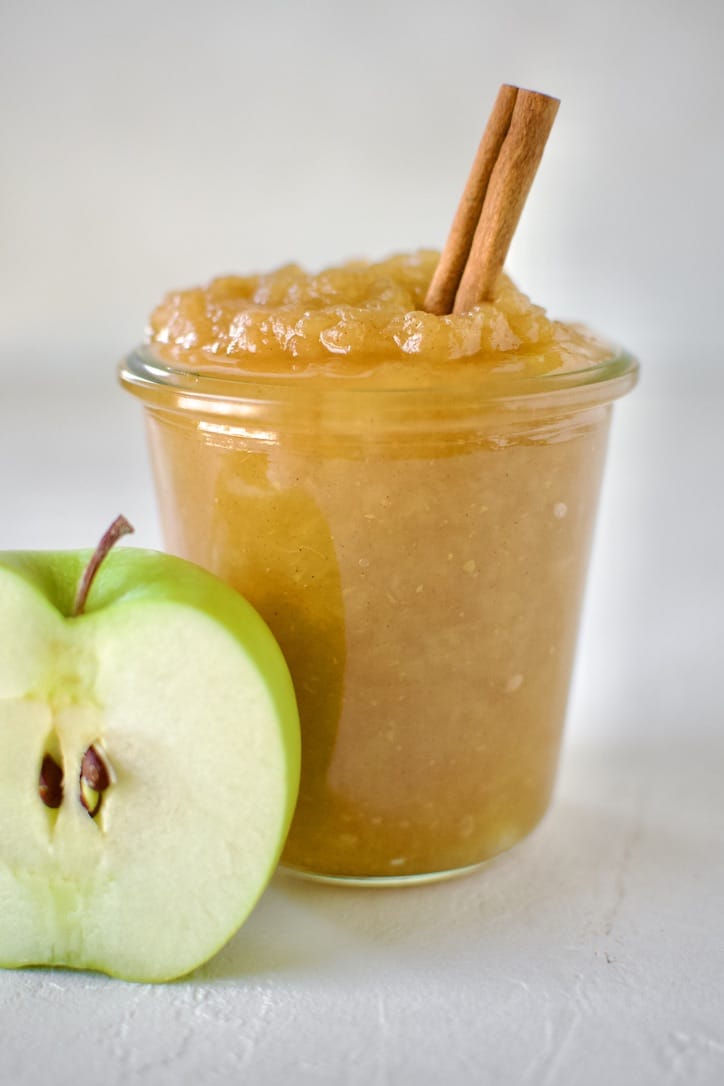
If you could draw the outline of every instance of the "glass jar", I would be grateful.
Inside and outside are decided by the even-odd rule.
[[[548,806],[556,768],[612,402],[634,385],[637,367],[630,355],[618,354],[580,371],[418,388],[382,388],[339,380],[211,376],[166,365],[149,348],[140,348],[122,363],[120,381],[144,403],[164,538],[169,551],[202,565],[235,586],[260,612],[280,643],[294,680],[302,726],[302,776],[299,802],[282,859],[287,868],[324,879],[384,883],[429,880],[474,867],[517,842],[537,824]]]

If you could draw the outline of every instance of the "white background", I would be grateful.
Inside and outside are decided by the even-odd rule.
[[[90,0],[2,0],[0,7],[0,124],[3,130],[0,181],[0,335],[7,351],[36,344],[36,366],[73,368],[82,374],[105,365],[138,340],[149,309],[171,285],[191,285],[227,270],[263,269],[294,259],[313,266],[360,254],[378,257],[397,250],[441,245],[489,109],[501,81],[520,83],[561,97],[561,109],[512,251],[509,266],[521,285],[555,314],[585,320],[641,354],[649,366],[690,367],[717,340],[721,276],[724,73],[724,6],[716,0],[543,0],[507,3],[371,0],[363,5],[330,0],[207,0],[129,0],[113,6]]]
[[[616,411],[556,804],[535,836],[477,876],[435,888],[377,893],[310,887],[278,877],[245,929],[200,975],[173,987],[150,989],[48,971],[0,975],[0,1078],[23,1085],[52,1069],[54,1083],[191,1082],[438,1084],[718,1084],[724,1081],[724,845],[723,546],[724,378],[721,336],[724,158],[724,6],[714,0],[502,3],[162,2],[0,2],[0,547],[89,545],[121,508],[136,523],[138,544],[161,545],[137,405],[115,388],[113,364],[140,337],[147,313],[167,288],[293,259],[315,266],[352,256],[441,244],[498,83],[516,82],[560,96],[563,103],[508,264],[520,284],[555,314],[584,320],[624,343],[643,360],[643,383]]]

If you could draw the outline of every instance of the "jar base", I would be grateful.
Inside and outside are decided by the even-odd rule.
[[[474,864],[447,870],[427,872],[405,875],[343,875],[318,873],[281,864],[278,869],[280,873],[307,881],[340,886],[375,888],[396,888],[421,885],[451,880],[474,873],[488,866],[496,858],[494,856]]]

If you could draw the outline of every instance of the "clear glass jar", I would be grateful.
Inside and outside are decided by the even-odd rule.
[[[262,614],[279,641],[294,679],[302,725],[302,777],[299,801],[282,860],[288,868],[324,879],[383,883],[433,879],[473,867],[516,843],[536,825],[549,804],[566,706],[583,588],[613,400],[632,388],[638,367],[625,353],[573,372],[413,389],[361,387],[339,380],[210,376],[164,365],[149,348],[140,348],[121,364],[121,382],[144,403],[164,537],[168,550],[203,565],[236,587]]]

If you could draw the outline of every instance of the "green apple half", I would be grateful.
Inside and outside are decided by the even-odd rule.
[[[75,593],[92,556],[90,552],[0,553],[0,965],[45,964],[87,968],[138,981],[161,981],[185,974],[212,956],[240,926],[258,899],[276,866],[292,815],[298,787],[300,752],[298,717],[292,683],[279,647],[262,619],[238,593],[191,563],[155,552],[127,548],[107,554],[97,572],[82,613],[73,615]]]

